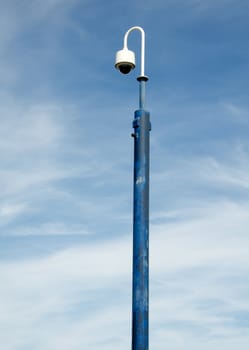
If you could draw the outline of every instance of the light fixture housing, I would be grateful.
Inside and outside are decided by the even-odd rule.
[[[132,70],[135,68],[135,53],[132,51],[126,48],[122,48],[124,49],[117,51],[115,61],[115,68],[116,68],[123,74],[127,74]]]

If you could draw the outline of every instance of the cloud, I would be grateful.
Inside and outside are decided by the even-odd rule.
[[[165,344],[174,344],[174,348],[197,348],[197,342],[203,342],[207,339],[214,344],[214,349],[218,348],[220,342],[228,338],[235,343],[240,335],[245,341],[248,336],[245,331],[246,322],[243,318],[243,313],[249,309],[247,294],[249,287],[246,277],[248,273],[248,256],[247,252],[248,240],[247,230],[249,218],[248,204],[239,205],[231,202],[220,202],[201,209],[194,210],[191,216],[179,222],[151,225],[151,342],[162,350]],[[86,347],[90,345],[97,349],[103,339],[105,349],[108,345],[113,350],[117,342],[121,342],[121,349],[126,347],[130,335],[131,281],[131,236],[102,242],[98,242],[82,245],[61,251],[42,258],[26,259],[20,262],[11,262],[1,263],[0,273],[3,284],[0,292],[1,300],[5,300],[1,314],[1,321],[7,328],[7,335],[14,332],[14,336],[8,338],[3,333],[1,343],[13,350],[17,344],[37,346],[39,350],[45,343],[48,350],[61,343],[63,349],[70,345],[72,349],[78,349],[79,345]],[[17,326],[22,319],[21,328]]]
[[[41,1],[39,0],[30,0],[20,3],[14,0],[6,2],[1,1],[0,28],[0,70],[1,74],[0,79],[1,84],[0,93],[4,95],[8,92],[17,100],[31,100],[35,98],[41,99],[41,95],[49,97],[54,94],[57,87],[71,77],[73,67],[72,60],[76,64],[78,54],[72,55],[72,49],[65,50],[64,44],[70,46],[71,42],[67,43],[67,38],[70,36],[81,44],[85,37],[84,24],[78,25],[78,21],[74,19],[73,12],[79,3],[78,1],[50,0]],[[68,71],[61,66],[68,65]],[[71,62],[70,69],[68,63],[69,59]],[[65,74],[60,74],[62,70]]]
[[[234,119],[234,121],[243,123],[248,124],[249,116],[249,112],[248,108],[238,105],[231,103],[224,103],[224,107],[228,112],[230,116]]]
[[[66,133],[64,115],[66,112],[62,105],[51,104],[29,105],[21,106],[17,104],[13,106],[8,102],[3,102],[1,106],[2,122],[0,134],[0,145],[2,170],[0,170],[0,180],[2,189],[1,194],[1,214],[2,218],[1,225],[4,231],[1,233],[8,234],[9,230],[13,230],[12,224],[16,222],[20,229],[22,225],[18,224],[18,220],[31,217],[40,210],[41,201],[44,201],[45,197],[52,198],[52,192],[55,192],[54,183],[73,176],[77,176],[85,170],[87,172],[87,166],[81,169],[64,165],[64,160],[65,152],[69,152],[71,146],[65,145],[70,135]],[[32,225],[30,219],[27,219],[27,226]]]
[[[48,222],[39,224],[27,225],[27,224],[23,227],[16,227],[1,236],[8,236],[12,235],[17,237],[18,236],[24,237],[25,236],[37,236],[44,237],[52,235],[55,236],[68,236],[83,235],[87,235],[90,233],[86,229],[83,224],[66,223],[61,220],[60,222]],[[19,210],[17,213],[20,215],[23,211]],[[28,209],[31,210],[33,209]]]
[[[1,206],[0,207],[0,211],[1,225],[7,221],[7,222],[18,215],[26,211],[26,207],[25,203],[5,203]]]

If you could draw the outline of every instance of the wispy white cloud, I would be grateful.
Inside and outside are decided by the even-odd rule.
[[[249,120],[249,109],[245,107],[231,103],[224,103],[224,107],[228,112],[231,117],[234,118],[235,121],[244,123],[248,124]]]
[[[10,237],[11,235],[16,237],[21,236],[21,237],[28,236],[37,236],[44,237],[52,235],[55,236],[65,236],[86,235],[90,234],[84,226],[84,224],[80,224],[66,223],[62,220],[59,222],[49,222],[38,224],[25,224],[24,227],[20,226],[8,231],[6,235]],[[20,209],[18,213],[19,215],[23,212]],[[30,207],[28,210],[32,212]],[[4,234],[1,235],[4,236]]]
[[[5,203],[1,206],[0,204],[0,211],[1,225],[6,221],[8,221],[26,211],[27,207],[26,207],[25,203]]]
[[[151,342],[163,350],[165,343],[174,343],[174,348],[182,347],[184,341],[187,349],[196,348],[199,341],[203,342],[208,338],[218,350],[219,341],[229,338],[233,344],[239,335],[246,341],[244,312],[249,309],[246,291],[249,287],[245,277],[248,273],[247,235],[248,219],[248,205],[241,205],[225,202],[221,202],[216,205],[207,207],[191,218],[180,223],[159,224],[151,227]],[[1,300],[5,300],[1,315],[1,323],[5,325],[7,335],[15,329],[15,337],[6,338],[6,333],[2,335],[1,343],[10,348],[14,348],[19,343],[27,346],[27,337],[29,333],[29,345],[46,344],[48,350],[64,341],[63,349],[70,344],[72,349],[78,349],[79,345],[86,347],[91,345],[97,349],[101,340],[112,349],[116,343],[124,341],[121,347],[125,348],[129,339],[130,319],[131,237],[117,240],[83,245],[66,250],[41,259],[33,259],[20,262],[2,263],[0,272],[3,285],[0,292]],[[22,327],[16,327],[22,318]],[[76,335],[78,342],[74,342]]]
[[[54,79],[55,71],[60,70],[61,65],[70,58],[70,50],[64,50],[63,45],[63,39],[67,36],[71,34],[82,42],[86,38],[86,33],[84,29],[84,23],[81,23],[81,28],[73,18],[72,12],[79,3],[78,0],[67,1],[61,0],[47,0],[43,1],[35,0],[29,0],[20,2],[13,0],[7,2],[1,1],[0,28],[0,73],[1,71],[0,80],[1,83],[0,94],[5,95],[8,90],[15,99],[24,95],[24,98],[31,100],[34,94],[39,93],[51,97],[54,87],[62,81],[63,77]],[[87,0],[79,4],[85,7]]]

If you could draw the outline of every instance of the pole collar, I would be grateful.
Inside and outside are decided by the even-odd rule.
[[[149,78],[148,76],[138,76],[137,79],[137,81],[142,82],[140,81],[144,81],[146,82],[150,79]]]

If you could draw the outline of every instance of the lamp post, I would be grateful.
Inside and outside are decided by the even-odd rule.
[[[137,79],[139,83],[139,109],[135,111],[133,123],[134,132],[132,135],[134,138],[134,176],[133,213],[133,272],[132,295],[132,350],[148,350],[149,346],[149,152],[150,148],[149,143],[149,135],[151,128],[149,112],[145,110],[145,85],[148,80],[144,73],[145,51],[145,34],[143,28],[136,26],[129,29],[124,36],[124,42],[123,49],[117,52],[115,66],[122,74],[128,74],[131,70],[135,68],[135,56],[134,52],[130,51],[127,46],[128,36],[132,31],[137,30],[141,33],[141,73]]]

